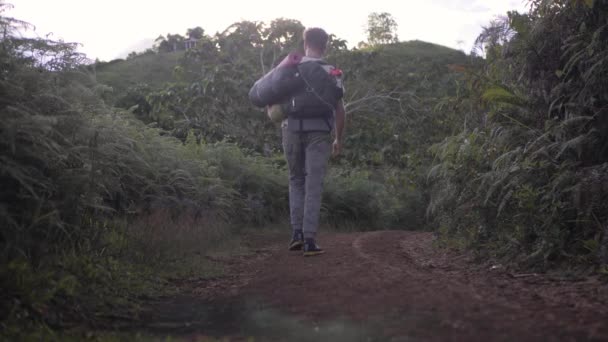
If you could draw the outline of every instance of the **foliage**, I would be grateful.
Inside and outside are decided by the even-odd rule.
[[[95,82],[95,75],[75,58],[74,45],[38,39],[25,41],[9,34],[18,22],[3,18],[7,37],[0,42],[3,70],[0,81],[0,111],[3,117],[0,127],[0,177],[3,187],[0,203],[1,248],[0,279],[3,288],[0,318],[4,324],[23,324],[34,321],[58,327],[76,317],[93,318],[115,308],[136,304],[132,294],[145,295],[148,290],[142,288],[159,282],[146,272],[165,263],[183,241],[191,242],[186,250],[201,249],[229,234],[233,226],[263,225],[282,218],[286,209],[286,180],[271,162],[243,151],[233,144],[221,141],[206,143],[197,140],[191,132],[181,141],[135,118],[130,111],[110,108],[103,100],[111,89]],[[175,229],[181,225],[175,220],[189,218],[199,230],[187,230],[182,234],[164,235],[171,248],[161,245],[157,249],[147,250],[168,224]],[[163,212],[166,218],[143,226],[136,223]],[[144,108],[133,108],[136,115],[145,116]],[[150,260],[158,260],[154,265],[146,264]]]
[[[170,52],[183,51],[186,49],[185,44],[185,38],[178,34],[167,34],[167,37],[160,35],[155,41],[155,49],[160,52]]]
[[[390,182],[394,170],[401,170],[399,178],[407,179],[406,184],[413,184],[415,196],[409,187],[395,188],[401,199],[413,206],[398,215],[412,218],[425,207],[426,187],[424,174],[432,162],[426,148],[451,132],[459,117],[449,106],[444,104],[446,95],[455,95],[460,87],[460,76],[448,73],[448,65],[466,63],[468,58],[461,52],[432,44],[417,41],[353,51],[344,50],[340,39],[333,37],[329,60],[344,70],[347,87],[346,107],[349,117],[346,138],[346,149],[342,158],[332,165],[340,169],[362,168],[372,170],[379,182]],[[193,131],[198,140],[210,142],[228,140],[267,156],[278,154],[281,149],[279,130],[265,115],[250,105],[247,96],[249,88],[256,78],[271,67],[285,52],[295,48],[301,38],[302,25],[282,19],[266,27],[263,23],[241,22],[232,25],[220,35],[205,38],[209,46],[189,50],[179,64],[180,81],[168,82],[163,90],[155,90],[143,84],[130,88],[116,103],[124,108],[138,107],[135,111],[140,119],[147,123],[155,123],[183,141],[188,131]],[[271,36],[293,37],[295,41],[281,45]],[[422,226],[421,217],[404,221],[409,225]],[[115,74],[112,70],[116,66],[111,66],[98,74],[98,80],[105,72]],[[282,33],[273,33],[278,27],[292,28]],[[148,61],[141,58],[142,66]]]
[[[176,53],[150,54],[144,54],[124,60],[119,59],[108,62],[99,62],[89,66],[90,72],[94,74],[98,83],[104,84],[112,88],[112,92],[108,94],[106,100],[112,104],[113,100],[120,99],[122,95],[131,88],[145,84],[152,89],[158,89],[163,87],[165,83],[173,80],[174,76],[174,68],[178,65],[179,61],[183,56],[185,52],[174,52]]]
[[[166,263],[220,243],[237,227],[259,226],[282,221],[287,214],[287,182],[285,163],[279,152],[277,129],[259,113],[254,113],[244,95],[257,70],[261,69],[259,53],[273,65],[284,51],[300,43],[302,26],[293,21],[279,20],[271,28],[240,22],[214,38],[202,36],[200,46],[181,55],[170,53],[148,54],[121,61],[83,65],[75,58],[74,45],[42,40],[30,41],[26,51],[18,37],[2,41],[4,71],[2,83],[0,158],[0,178],[5,189],[0,200],[0,223],[3,227],[1,273],[3,290],[2,320],[6,322],[42,322],[58,327],[73,318],[103,315],[110,308],[135,306],[137,301],[131,296],[155,290],[150,261],[156,266],[188,272],[199,268]],[[419,209],[424,200],[413,183],[390,162],[372,171],[346,169],[365,164],[347,156],[335,170],[323,200],[324,221],[336,225],[353,221],[369,229],[418,222],[408,206],[415,202]],[[344,53],[342,40],[333,37],[335,54]],[[251,46],[236,57],[231,50],[243,44]],[[125,89],[125,77],[138,82]],[[251,32],[270,38],[266,41],[252,37]],[[203,48],[204,44],[217,44],[217,50]],[[179,57],[178,68],[168,69]],[[112,88],[97,82],[103,78]],[[108,106],[113,101],[124,109]],[[252,129],[264,134],[251,134]]]
[[[500,255],[509,257],[531,266],[548,266],[560,261],[596,262],[603,236],[607,235],[608,219],[606,169],[608,162],[606,130],[607,82],[603,76],[608,71],[607,28],[608,4],[602,0],[589,3],[574,1],[534,1],[528,14],[511,13],[485,30],[478,41],[488,60],[480,71],[470,70],[469,91],[459,100],[473,109],[474,125],[433,148],[438,162],[429,175],[436,185],[429,211],[438,221],[448,236],[467,236],[469,243],[481,247],[490,247]]]
[[[368,20],[366,28],[367,37],[369,45],[374,46],[385,44],[395,43],[399,41],[397,33],[398,26],[397,22],[390,13],[384,12],[379,13],[377,12],[373,12],[368,15]]]

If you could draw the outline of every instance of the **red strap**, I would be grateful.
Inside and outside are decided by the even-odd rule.
[[[335,68],[330,71],[330,75],[335,76],[342,76],[342,70]]]

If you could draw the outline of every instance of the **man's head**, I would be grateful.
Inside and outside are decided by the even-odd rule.
[[[307,55],[312,55],[317,57],[321,57],[325,54],[329,37],[327,33],[323,29],[319,28],[309,28],[304,31],[304,46]]]

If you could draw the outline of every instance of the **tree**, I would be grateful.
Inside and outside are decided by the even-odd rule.
[[[268,42],[274,45],[281,50],[302,50],[303,34],[305,28],[300,21],[291,19],[280,18],[272,21],[269,26],[265,31],[266,38]]]
[[[185,38],[178,34],[167,34],[166,38],[161,35],[155,40],[155,49],[159,52],[171,52],[183,50],[185,49],[184,42]]]
[[[348,50],[348,43],[346,40],[338,38],[335,34],[330,34],[328,44],[329,52],[341,51]]]
[[[188,29],[186,35],[189,39],[195,39],[197,40],[202,39],[205,33],[204,29],[199,26],[196,26],[198,27]]]
[[[263,33],[265,37],[264,50],[266,61],[270,60],[273,66],[281,56],[288,52],[295,51],[303,51],[303,34],[305,27],[300,21],[291,19],[279,18],[274,20],[264,29]]]
[[[398,37],[397,33],[398,25],[396,21],[390,13],[384,12],[380,13],[374,12],[369,15],[366,30],[369,45],[373,46],[377,45],[394,43],[398,42]]]

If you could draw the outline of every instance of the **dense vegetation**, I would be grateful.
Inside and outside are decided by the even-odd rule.
[[[512,13],[488,27],[477,41],[487,54],[486,62],[466,69],[469,80],[467,89],[455,102],[465,114],[464,130],[433,147],[438,162],[429,175],[435,189],[428,213],[436,219],[443,234],[464,238],[467,243],[533,267],[546,267],[559,262],[587,263],[605,265],[608,261],[608,138],[608,91],[608,1],[532,1],[533,9],[527,14]]]
[[[233,232],[285,223],[287,208],[287,181],[278,128],[247,100],[249,86],[288,52],[300,48],[303,26],[296,20],[278,19],[270,23],[239,22],[212,37],[201,28],[190,29],[185,37],[174,35],[160,36],[154,49],[118,61],[90,63],[69,44],[42,39],[25,39],[15,33],[29,24],[1,15],[0,24],[4,34],[0,42],[0,159],[0,217],[2,254],[0,264],[0,318],[8,336],[27,323],[43,323],[56,328],[74,320],[95,319],[137,303],[136,297],[159,289],[159,275],[168,272],[213,272],[183,261],[232,239]],[[563,263],[604,267],[608,261],[608,115],[608,14],[607,1],[535,0],[528,14],[513,13],[489,26],[478,39],[482,57],[419,41],[385,44],[381,40],[349,50],[344,41],[332,35],[328,60],[345,70],[348,120],[344,154],[332,162],[322,209],[324,226],[376,229],[381,228],[436,229],[443,242],[516,262],[526,267],[548,268]],[[185,41],[197,41],[193,48],[181,48]]]

